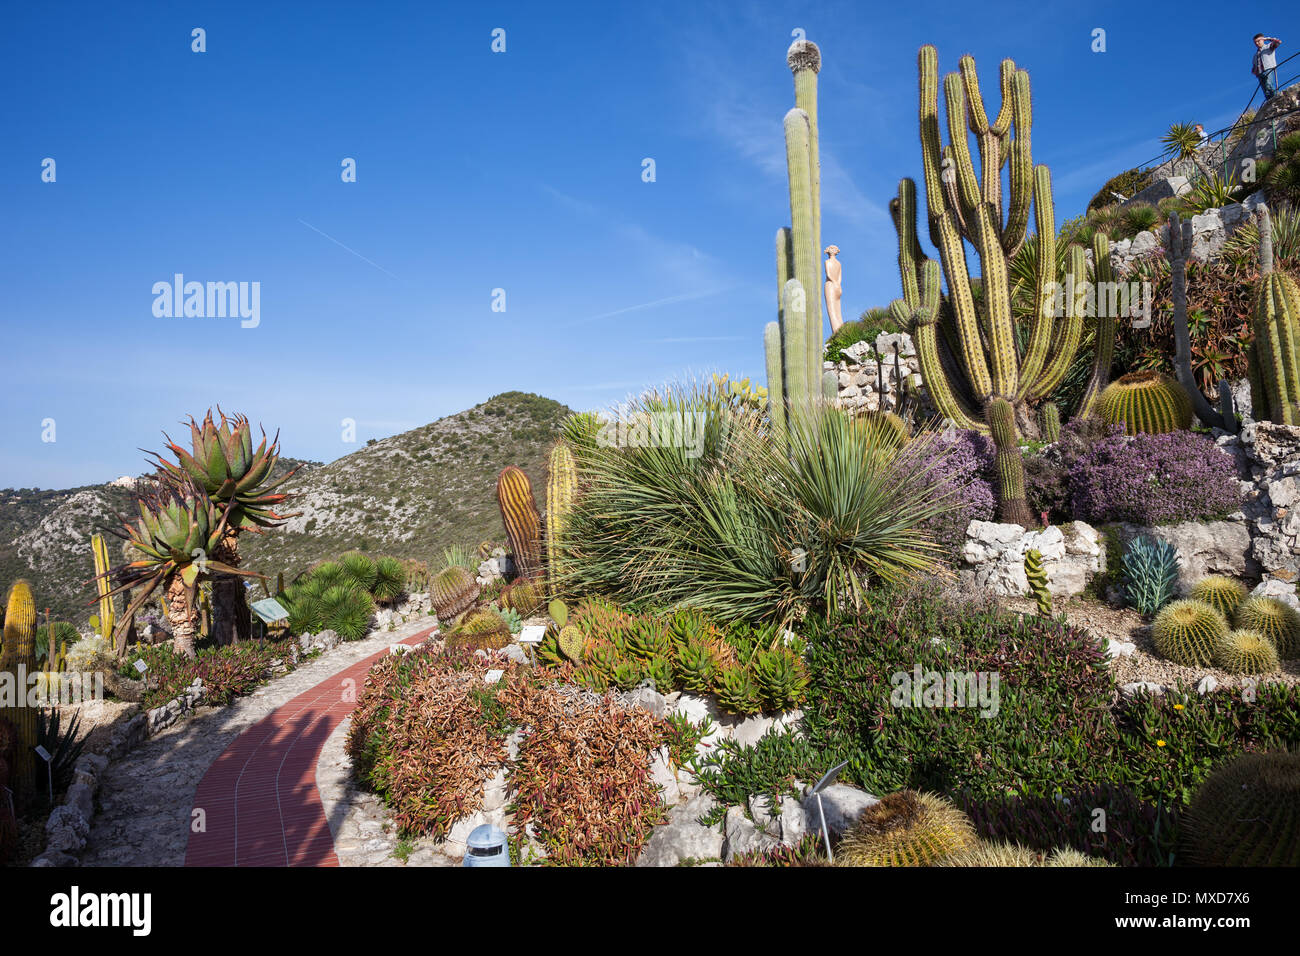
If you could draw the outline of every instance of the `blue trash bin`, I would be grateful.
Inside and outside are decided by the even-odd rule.
[[[473,829],[467,840],[467,851],[463,861],[464,867],[510,867],[510,859],[506,833],[494,825],[485,824]]]

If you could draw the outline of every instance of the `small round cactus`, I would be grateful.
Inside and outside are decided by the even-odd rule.
[[[587,637],[582,630],[575,625],[567,625],[560,629],[557,640],[559,648],[564,657],[575,664],[582,664],[584,657]]]
[[[937,795],[905,790],[884,796],[865,811],[845,835],[835,855],[836,864],[842,866],[930,866],[972,847],[976,841],[974,828],[967,815]]]
[[[1217,644],[1214,660],[1214,665],[1230,673],[1247,675],[1268,673],[1278,670],[1279,658],[1274,644],[1258,631],[1237,629],[1230,632]]]
[[[1194,864],[1209,866],[1300,866],[1300,752],[1243,753],[1215,770],[1198,789],[1182,818],[1181,835],[1184,856]]]
[[[1109,423],[1124,426],[1128,435],[1140,433],[1158,434],[1191,428],[1192,403],[1187,393],[1177,381],[1160,373],[1152,371],[1140,371],[1123,375],[1105,388],[1100,397],[1097,410],[1100,418]]]
[[[1156,649],[1165,658],[1186,666],[1207,666],[1212,663],[1216,646],[1228,633],[1227,621],[1219,611],[1202,601],[1187,599],[1172,602],[1164,607],[1155,618],[1152,631]]]
[[[1189,596],[1194,599],[1202,601],[1212,606],[1226,617],[1231,618],[1240,603],[1246,599],[1248,592],[1245,586],[1235,579],[1220,575],[1211,575],[1199,581],[1192,589]]]
[[[1274,644],[1280,659],[1289,659],[1300,656],[1300,613],[1284,602],[1276,598],[1257,596],[1248,598],[1237,608],[1235,619],[1236,626],[1241,629],[1257,631]]]
[[[439,573],[434,579],[431,585],[431,601],[439,619],[444,622],[449,622],[470,608],[478,598],[481,590],[473,573],[461,566],[451,566]]]

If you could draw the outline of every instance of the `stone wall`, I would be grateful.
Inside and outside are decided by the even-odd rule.
[[[859,342],[843,350],[844,358],[839,363],[825,362],[824,369],[836,372],[838,379],[838,405],[851,410],[898,410],[901,382],[905,383],[924,407],[928,408],[929,401],[923,386],[916,349],[910,335],[903,333],[880,333],[873,342]]]

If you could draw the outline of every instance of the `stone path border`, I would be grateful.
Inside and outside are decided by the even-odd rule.
[[[220,806],[205,807],[196,800],[200,784],[211,767],[240,737],[284,707],[324,683],[336,697],[344,672],[358,668],[357,694],[372,663],[394,643],[417,644],[431,633],[430,618],[424,617],[388,631],[377,631],[362,640],[344,644],[223,708],[200,708],[193,717],[165,729],[110,765],[103,775],[99,795],[100,812],[96,814],[82,860],[82,866],[178,866],[185,865],[194,807],[207,810],[205,824],[211,834]],[[279,745],[293,743],[280,734]],[[342,713],[328,725],[336,724]]]

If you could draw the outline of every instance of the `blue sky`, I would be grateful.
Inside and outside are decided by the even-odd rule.
[[[794,97],[784,55],[795,27],[820,45],[823,242],[842,248],[845,317],[898,296],[893,232],[885,210],[901,175],[920,176],[915,91],[915,49],[934,42],[945,72],[970,51],[994,104],[998,62],[1008,55],[1031,73],[1034,160],[1052,167],[1058,221],[1079,213],[1106,177],[1159,153],[1158,136],[1176,120],[1228,125],[1253,92],[1250,35],[1259,30],[1300,46],[1293,3],[1252,3],[1249,16],[1198,0],[1176,4],[918,3],[914,4],[739,2],[571,3],[52,3],[11,6],[0,42],[0,265],[4,334],[0,358],[0,487],[69,487],[145,470],[139,447],[159,448],[162,430],[217,403],[280,431],[285,454],[328,461],[351,451],[339,422],[355,419],[357,442],[401,432],[512,389],[538,392],[578,408],[604,407],[647,385],[723,370],[762,379],[762,326],[775,316],[774,231],[789,221],[781,122]],[[178,273],[190,280],[260,282],[260,324],[242,329],[239,318],[155,317],[153,285]],[[191,52],[193,27],[206,30],[206,53]],[[356,160],[357,182],[341,182],[342,159]],[[1106,53],[1091,52],[1093,29],[1106,30]],[[505,29],[506,52],[491,52],[493,29]],[[642,182],[642,159],[655,159],[656,182]],[[55,159],[56,182],[41,182],[44,158]],[[492,312],[493,289],[505,289],[505,312]]]

